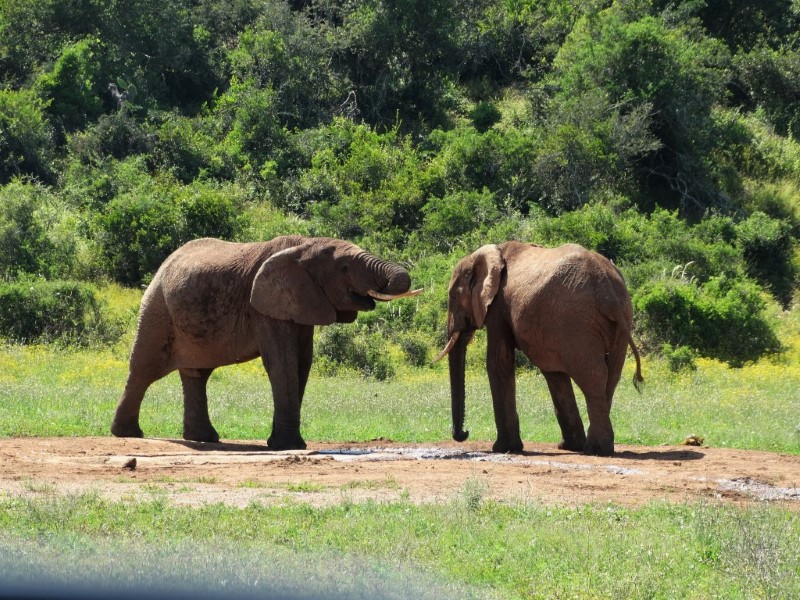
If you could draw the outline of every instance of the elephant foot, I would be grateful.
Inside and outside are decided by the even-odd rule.
[[[183,439],[190,441],[214,443],[219,443],[220,438],[216,430],[211,426],[203,428],[184,428]]]
[[[267,442],[268,450],[276,451],[293,450],[304,450],[307,446],[299,432],[290,434],[284,433],[280,434],[274,433],[270,436]]]
[[[137,423],[120,423],[115,420],[111,426],[111,432],[115,437],[140,438],[145,437],[142,430]]]
[[[570,438],[565,438],[560,441],[558,445],[558,449],[563,450],[575,452],[582,452],[586,445],[586,440],[585,436],[577,438],[572,437]]]
[[[586,443],[583,449],[583,453],[587,455],[604,456],[610,456],[614,454],[614,441],[607,441],[603,442],[589,438]]]
[[[521,440],[516,440],[512,442],[505,440],[498,439],[493,445],[492,452],[497,453],[510,453],[515,454],[522,453],[523,447]]]

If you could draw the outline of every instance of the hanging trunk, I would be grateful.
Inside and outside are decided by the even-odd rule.
[[[452,425],[452,435],[454,440],[462,442],[468,438],[469,432],[464,430],[465,408],[465,365],[466,349],[471,336],[461,334],[455,342],[448,355],[451,392]]]

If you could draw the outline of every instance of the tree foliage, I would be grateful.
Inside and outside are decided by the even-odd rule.
[[[797,297],[800,223],[800,71],[797,2],[773,0],[616,0],[612,2],[564,0],[158,0],[0,0],[0,279],[11,282],[35,278],[146,283],[163,259],[181,243],[202,236],[242,239],[292,233],[343,237],[406,265],[428,292],[412,302],[383,305],[359,319],[359,334],[335,333],[352,346],[349,358],[336,357],[328,344],[329,364],[384,365],[389,360],[365,349],[390,331],[403,343],[396,353],[417,364],[442,340],[448,271],[460,256],[485,243],[516,239],[544,244],[577,242],[608,255],[620,267],[636,297],[642,339],[679,366],[701,353],[737,364],[777,348],[766,306],[790,308]],[[721,333],[734,330],[751,340],[735,338]]]

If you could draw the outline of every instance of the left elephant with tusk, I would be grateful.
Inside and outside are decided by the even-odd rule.
[[[410,276],[404,268],[367,253],[354,244],[338,239],[283,236],[266,242],[234,243],[208,238],[192,241],[176,250],[161,266],[143,296],[127,381],[110,430],[118,437],[143,437],[139,422],[140,407],[147,389],[152,383],[177,369],[182,380],[184,408],[183,437],[189,441],[218,442],[220,437],[209,419],[206,384],[214,368],[260,357],[270,379],[274,406],[273,424],[267,447],[273,450],[303,449],[307,446],[300,433],[301,405],[312,362],[314,325],[354,322],[358,312],[375,309],[375,300],[386,301],[418,294],[423,290],[410,291]]]

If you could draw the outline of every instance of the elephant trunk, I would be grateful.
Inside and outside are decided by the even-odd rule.
[[[452,423],[452,434],[454,441],[463,442],[469,437],[469,431],[464,431],[465,407],[465,365],[466,349],[471,336],[467,335],[457,336],[448,355],[451,393]]]
[[[375,288],[369,291],[369,295],[378,300],[389,300],[410,295],[416,295],[422,291],[408,292],[411,284],[410,276],[406,269],[398,265],[383,260],[368,253],[364,253],[364,258],[367,269],[373,274],[375,284]]]

